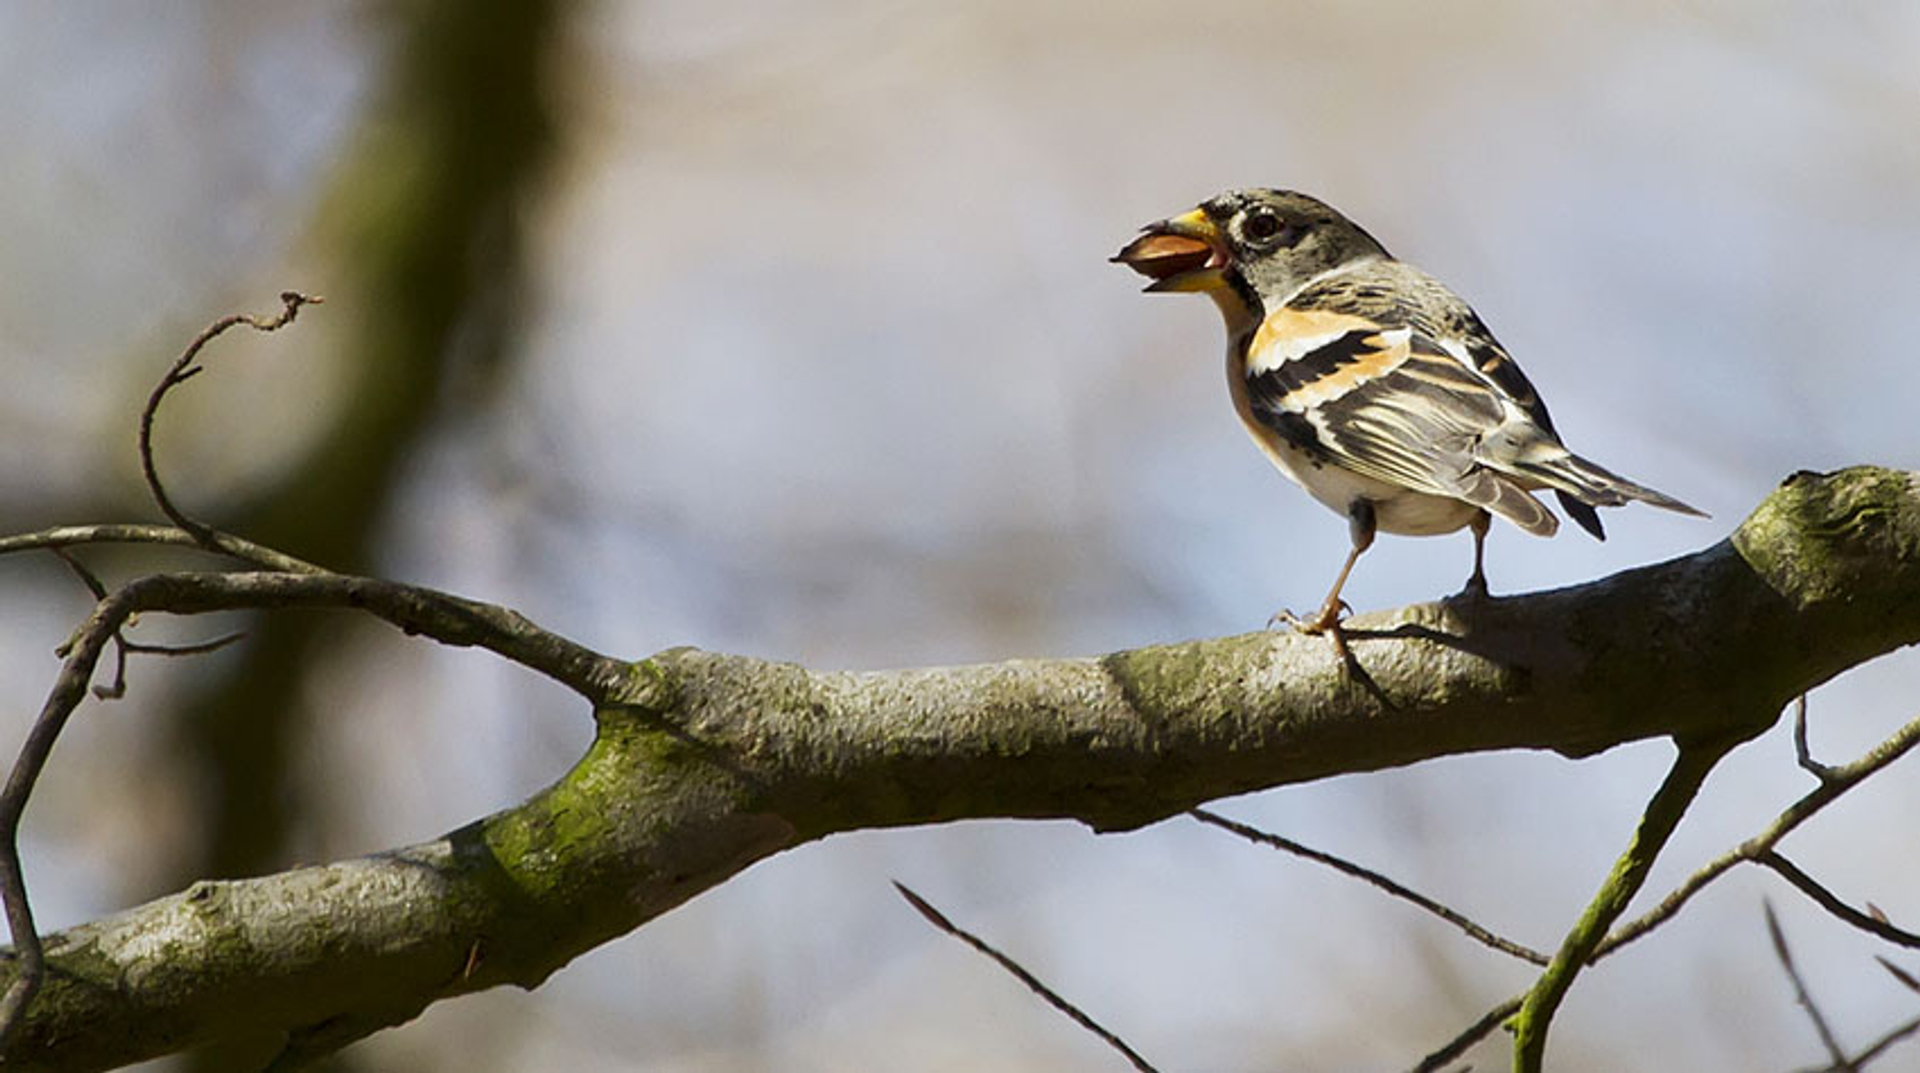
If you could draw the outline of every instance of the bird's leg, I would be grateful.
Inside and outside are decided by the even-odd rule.
[[[1301,620],[1287,611],[1278,616],[1301,632],[1311,634],[1328,633],[1343,661],[1351,661],[1340,626],[1343,609],[1347,608],[1340,594],[1358,558],[1371,546],[1377,531],[1375,513],[1372,503],[1364,498],[1356,498],[1348,507],[1351,549],[1331,589],[1316,616],[1310,620]]]
[[[1484,545],[1490,526],[1490,514],[1484,510],[1478,510],[1469,524],[1474,540],[1474,570],[1456,597],[1472,600],[1483,599],[1489,597],[1489,589],[1484,570]]]

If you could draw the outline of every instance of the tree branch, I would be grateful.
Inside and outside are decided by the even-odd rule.
[[[536,798],[429,843],[386,854],[233,883],[209,883],[46,940],[51,972],[9,1061],[77,1068],[125,1062],[201,1042],[232,1024],[281,1025],[314,1054],[411,1017],[436,999],[509,982],[530,988],[578,954],[628,931],[769,855],[833,832],[984,817],[1072,817],[1103,831],[1141,826],[1226,795],[1471,751],[1536,747],[1579,757],[1644,737],[1673,736],[1684,746],[1757,732],[1795,696],[1851,665],[1920,639],[1920,476],[1865,468],[1789,479],[1730,539],[1697,554],[1573,588],[1470,605],[1424,605],[1351,619],[1346,633],[1367,681],[1347,677],[1324,641],[1271,632],[1153,647],[1101,657],[875,673],[823,672],[743,657],[674,648],[632,666],[602,657],[529,666],[582,674],[600,693],[595,741],[577,767]],[[237,606],[365,606],[407,629],[421,626],[412,604],[364,579],[237,574],[233,586],[258,586],[247,598],[213,599],[212,575],[165,575],[127,585],[143,608],[188,613]],[[425,603],[483,631],[521,621],[510,612],[434,593]]]

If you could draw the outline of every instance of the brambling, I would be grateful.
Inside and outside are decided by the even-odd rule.
[[[1474,565],[1462,595],[1485,596],[1484,543],[1493,513],[1538,536],[1554,535],[1559,519],[1530,493],[1551,488],[1568,515],[1597,539],[1605,535],[1595,507],[1623,505],[1631,499],[1702,518],[1703,512],[1573,454],[1559,440],[1545,406],[1517,365],[1468,304],[1427,273],[1395,259],[1366,231],[1314,197],[1288,191],[1256,189],[1223,193],[1187,213],[1149,225],[1113,259],[1152,279],[1147,292],[1202,292],[1212,297],[1227,323],[1227,374],[1235,410],[1258,446],[1280,470],[1350,522],[1351,549],[1318,613],[1308,621],[1281,614],[1305,633],[1330,633],[1340,655],[1348,657],[1340,631],[1342,586],[1377,532],[1432,536],[1469,528],[1474,535]]]

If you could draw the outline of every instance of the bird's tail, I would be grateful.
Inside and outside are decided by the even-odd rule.
[[[1560,501],[1574,520],[1599,539],[1605,538],[1594,506],[1622,506],[1629,501],[1638,501],[1667,510],[1698,517],[1708,517],[1704,512],[1668,495],[1626,479],[1580,456],[1568,452],[1559,455],[1510,463],[1511,471],[1538,481],[1555,490]]]

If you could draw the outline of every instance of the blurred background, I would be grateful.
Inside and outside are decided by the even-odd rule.
[[[0,6],[0,529],[157,517],[140,486],[132,433],[141,400],[186,339],[222,313],[273,310],[288,287],[327,296],[288,332],[226,336],[160,419],[160,466],[186,509],[304,557],[502,602],[606,652],[637,657],[676,643],[856,669],[1084,653],[1258,628],[1276,608],[1317,602],[1346,548],[1345,525],[1271,471],[1230,416],[1210,303],[1150,296],[1106,258],[1140,226],[1231,186],[1284,185],[1321,195],[1471,299],[1532,376],[1576,450],[1711,511],[1708,523],[1640,508],[1608,513],[1609,541],[1494,531],[1488,567],[1496,593],[1573,584],[1716,542],[1786,474],[1866,462],[1920,468],[1910,335],[1920,234],[1920,7],[1736,2],[1047,4],[876,0],[547,4],[25,3]],[[1003,947],[1169,1070],[1404,1068],[1532,976],[1375,891],[1182,819],[1108,838],[1071,824],[993,823],[842,836],[786,854],[574,964],[532,994],[501,990],[445,1004],[346,1053],[338,1069],[1035,1070],[1118,1068],[1115,1056],[907,909],[886,884],[896,877]],[[519,800],[560,775],[586,746],[591,723],[566,692],[483,655],[442,649],[339,616],[290,614],[243,625],[247,642],[196,661],[137,661],[125,701],[87,705],[63,740],[29,814],[25,860],[43,927],[68,926],[210,877],[254,874],[424,839]],[[1651,742],[1575,763],[1546,753],[1467,757],[1225,801],[1221,811],[1373,865],[1519,939],[1551,949],[1608,868],[1671,753]],[[1914,1014],[1914,998],[1871,962],[1876,946],[1761,873],[1730,875],[1663,932],[1582,977],[1552,1036],[1559,1069],[1781,1069],[1825,1061],[1765,938],[1760,899],[1773,897],[1810,985],[1851,1047]],[[1916,779],[1896,768],[1788,840],[1787,854],[1850,899],[1920,923]],[[0,710],[11,755],[89,598],[51,556],[0,559]],[[1782,725],[1718,770],[1649,883],[1659,893],[1810,788]],[[1920,662],[1907,654],[1861,668],[1812,696],[1815,753],[1848,760],[1913,714]],[[1471,562],[1469,537],[1381,542],[1346,592],[1364,610],[1455,591]],[[95,550],[83,557],[111,579],[193,558]],[[237,623],[148,621],[145,640],[199,640]],[[260,1041],[192,1060],[206,1070],[258,1062]],[[1503,1068],[1499,1038],[1469,1058]]]

